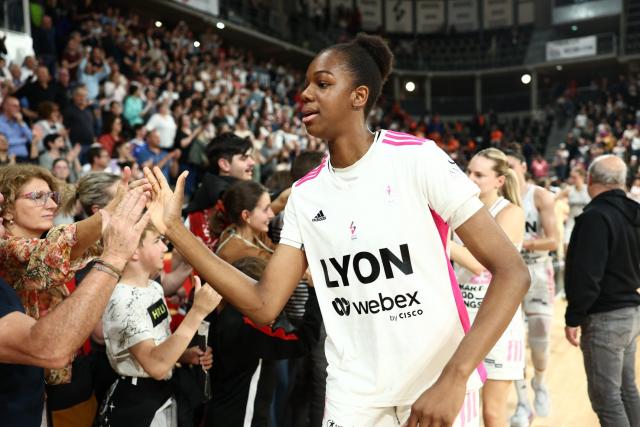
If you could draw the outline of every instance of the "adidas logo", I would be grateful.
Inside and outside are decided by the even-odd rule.
[[[320,210],[312,220],[312,222],[317,222],[326,220],[326,219],[325,215],[324,215],[322,210]]]

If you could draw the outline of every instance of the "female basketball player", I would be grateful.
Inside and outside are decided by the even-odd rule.
[[[515,380],[518,404],[510,422],[512,427],[528,427],[534,416],[549,416],[551,404],[549,391],[544,381],[550,358],[550,342],[554,309],[555,284],[554,273],[550,252],[558,249],[558,235],[554,196],[550,191],[526,181],[527,164],[523,155],[516,151],[506,151],[507,161],[518,178],[523,209],[525,214],[525,225],[522,255],[530,273],[531,285],[522,305],[528,330],[527,341],[531,350],[531,358],[535,373],[530,383],[535,395],[532,409],[529,399],[525,380]]]
[[[287,204],[281,240],[258,285],[208,251],[182,224],[180,213],[185,175],[181,176],[173,194],[158,169],[145,171],[153,186],[156,199],[149,205],[155,223],[202,276],[243,313],[258,322],[268,323],[280,312],[308,266],[312,274],[327,333],[326,350],[328,362],[327,403],[323,426],[398,426],[405,423],[410,427],[478,425],[477,390],[485,374],[482,360],[507,327],[528,287],[528,275],[518,252],[477,198],[478,189],[434,142],[391,131],[370,132],[365,121],[390,72],[393,57],[386,43],[379,37],[360,35],[354,41],[329,47],[318,54],[307,70],[302,115],[309,134],[328,142],[329,154],[318,167],[295,183]],[[490,271],[494,279],[472,329],[446,251],[448,227],[453,227],[473,256]]]
[[[498,149],[490,148],[477,153],[470,162],[467,171],[470,178],[480,189],[480,199],[519,251],[524,237],[524,212],[521,206],[517,177],[508,165],[506,155]],[[506,406],[510,383],[514,380],[522,379],[524,374],[524,321],[522,313],[519,308],[507,329],[484,360],[487,371],[487,379],[482,390],[482,412],[485,427],[506,426]],[[452,260],[460,266],[455,271],[471,321],[473,322],[487,292],[492,276],[469,252],[465,247],[456,242],[452,242],[450,247]]]
[[[575,218],[580,214],[585,206],[589,203],[591,199],[587,191],[587,186],[585,182],[586,172],[583,167],[575,167],[570,171],[569,182],[571,184],[561,191],[556,197],[556,199],[565,198],[568,200],[569,208],[569,212],[564,229],[563,243],[564,243],[565,254],[575,222]]]

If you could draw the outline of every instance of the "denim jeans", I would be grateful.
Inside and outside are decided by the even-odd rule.
[[[588,392],[592,407],[599,419],[602,427],[629,427],[640,426],[640,399],[635,382],[635,362],[636,340],[640,332],[640,306],[636,306],[589,315],[582,326],[581,346],[588,383]]]

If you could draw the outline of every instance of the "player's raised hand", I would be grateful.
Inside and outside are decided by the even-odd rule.
[[[181,222],[181,213],[184,195],[184,190],[185,182],[188,172],[186,171],[179,176],[177,180],[175,191],[172,191],[163,174],[157,166],[152,170],[145,166],[144,173],[146,178],[151,186],[152,192],[152,199],[148,206],[151,216],[151,221],[161,234],[165,234],[168,227]]]

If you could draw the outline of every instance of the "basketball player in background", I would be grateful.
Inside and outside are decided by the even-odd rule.
[[[544,382],[544,376],[548,363],[555,288],[554,273],[550,252],[558,249],[558,238],[554,208],[555,200],[554,195],[545,189],[526,180],[527,165],[525,159],[521,153],[513,151],[506,152],[509,165],[515,171],[518,178],[525,216],[525,233],[522,254],[531,276],[531,285],[522,304],[528,326],[528,340],[535,372],[531,384],[535,394],[533,411],[527,395],[527,388],[525,380],[515,381],[518,399],[518,405],[511,421],[512,427],[528,426],[534,415],[546,417],[550,411],[550,397]]]

